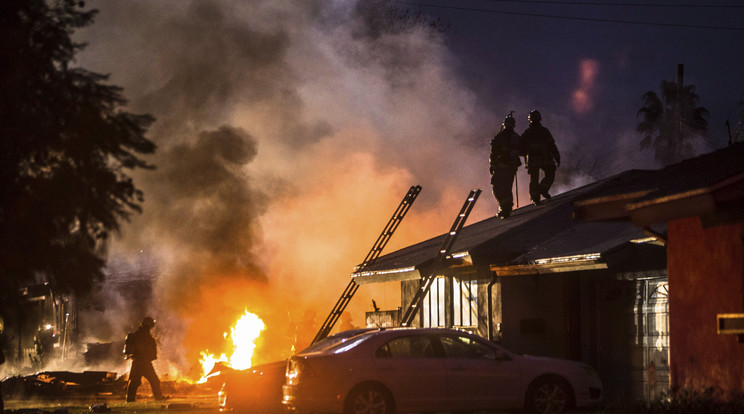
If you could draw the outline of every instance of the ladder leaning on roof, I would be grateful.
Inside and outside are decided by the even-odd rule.
[[[401,326],[410,327],[413,320],[431,286],[432,282],[436,277],[438,272],[442,267],[457,237],[480,194],[481,189],[471,191],[456,218],[449,232],[446,234],[431,271],[426,277],[422,278],[419,289],[414,296],[411,303],[401,318]]]
[[[409,209],[421,190],[421,186],[416,185],[411,187],[392,216],[375,243],[361,264],[357,267],[357,272],[371,264],[376,260]],[[359,285],[352,278],[346,288],[319,330],[312,342],[315,343],[328,335],[359,287]]]

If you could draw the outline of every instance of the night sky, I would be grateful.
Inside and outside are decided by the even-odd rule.
[[[478,96],[498,113],[515,108],[523,116],[533,107],[542,109],[546,126],[552,123],[559,138],[564,128],[575,134],[583,147],[598,150],[596,155],[612,163],[622,156],[634,156],[634,147],[620,151],[606,151],[606,146],[622,140],[640,140],[640,136],[631,136],[638,119],[635,114],[642,104],[641,95],[650,89],[658,93],[661,80],[677,80],[677,64],[684,64],[684,84],[694,84],[702,106],[710,110],[709,133],[705,143],[713,149],[725,145],[728,137],[724,124],[729,116],[735,125],[743,108],[740,103],[744,97],[744,52],[744,5],[737,1],[654,1],[634,2],[612,1],[507,1],[470,0],[453,2],[432,0],[399,2],[403,5],[423,4],[415,9],[439,15],[453,24],[448,35],[450,48],[458,56],[461,72],[467,84],[478,91]]]
[[[636,114],[646,91],[658,91],[661,80],[675,81],[678,63],[684,64],[685,84],[694,84],[702,105],[710,111],[710,131],[699,149],[706,152],[726,145],[725,119],[744,96],[743,7],[723,8],[592,6],[576,2],[427,1],[395,3],[440,18],[451,26],[441,38],[422,29],[390,31],[377,27],[367,2],[318,0],[188,1],[90,0],[86,6],[101,10],[94,25],[77,33],[75,39],[89,43],[75,63],[89,70],[109,74],[111,83],[123,87],[131,112],[152,114],[157,120],[147,134],[160,148],[150,160],[158,169],[136,173],[135,180],[145,193],[144,213],[123,226],[111,249],[111,255],[131,261],[154,261],[157,271],[157,316],[170,330],[174,361],[187,366],[199,350],[217,345],[222,333],[246,308],[267,321],[267,334],[280,343],[289,321],[298,321],[309,308],[323,320],[347,283],[354,266],[362,260],[410,186],[420,184],[423,191],[383,253],[447,232],[470,189],[484,190],[468,222],[485,219],[498,213],[489,182],[488,143],[509,111],[516,111],[517,131],[525,130],[528,111],[539,109],[563,156],[553,195],[631,168],[658,168],[651,153],[640,153]],[[383,310],[400,305],[398,286],[364,286],[349,307],[358,325],[374,299]],[[542,17],[528,14],[732,28],[673,27]],[[519,206],[527,205],[526,172],[519,170]],[[716,0],[715,4],[736,5],[740,2]],[[180,343],[187,344],[188,352],[178,352]]]

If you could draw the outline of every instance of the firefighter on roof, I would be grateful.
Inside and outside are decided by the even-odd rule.
[[[132,363],[127,386],[126,402],[135,402],[137,390],[141,383],[142,377],[146,378],[150,385],[153,395],[156,400],[161,400],[168,399],[161,393],[160,382],[151,362],[157,358],[157,347],[156,342],[150,331],[155,325],[154,319],[148,316],[144,318],[137,329],[127,335],[125,343],[125,358],[132,359]]]
[[[490,165],[491,181],[493,193],[499,204],[499,211],[498,216],[503,219],[507,218],[511,213],[513,206],[512,186],[517,169],[521,164],[519,157],[519,143],[520,137],[514,130],[516,123],[512,111],[504,120],[500,132],[492,138],[489,163]]]
[[[527,170],[530,178],[529,191],[531,199],[535,204],[540,204],[541,195],[547,200],[551,198],[549,191],[555,179],[556,166],[560,166],[560,154],[557,148],[553,137],[549,130],[541,125],[541,115],[539,111],[533,110],[528,114],[529,127],[523,132],[520,142],[520,155],[524,156]],[[540,171],[543,170],[544,176],[540,181]]]

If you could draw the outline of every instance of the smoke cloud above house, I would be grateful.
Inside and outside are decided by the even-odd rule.
[[[310,309],[321,323],[349,280],[348,275],[364,257],[410,186],[421,185],[424,189],[385,252],[447,232],[470,189],[480,188],[484,191],[468,222],[492,216],[498,210],[489,189],[488,143],[504,117],[483,106],[454,73],[455,61],[441,34],[421,25],[404,25],[384,13],[382,3],[343,1],[121,1],[89,1],[90,6],[101,10],[94,25],[77,34],[78,39],[89,43],[76,62],[85,69],[111,74],[110,83],[123,87],[132,112],[153,114],[157,120],[147,135],[158,145],[158,152],[148,160],[157,169],[136,172],[136,183],[145,193],[143,213],[130,220],[110,248],[112,257],[146,256],[156,264],[153,313],[166,325],[170,351],[163,355],[183,373],[205,347],[217,352],[224,339],[222,334],[245,309],[258,314],[267,325],[261,359],[279,358],[293,340],[293,327]],[[364,326],[363,312],[371,310],[371,298],[384,310],[400,306],[400,294],[394,286],[364,287],[350,305],[355,325]],[[579,111],[588,108],[598,66],[590,60],[581,64],[582,74],[575,102]],[[527,204],[526,180],[521,178],[520,205]],[[572,146],[570,127],[561,134],[564,147]]]

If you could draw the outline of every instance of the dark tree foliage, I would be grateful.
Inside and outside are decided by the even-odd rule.
[[[643,118],[637,127],[637,131],[643,133],[644,137],[640,143],[641,149],[652,148],[656,160],[663,165],[668,165],[695,156],[694,140],[703,138],[707,130],[708,125],[707,118],[709,114],[705,108],[697,106],[700,101],[693,85],[680,85],[676,82],[668,81],[661,81],[661,97],[651,90],[643,95],[644,105],[637,113]]]
[[[106,84],[107,76],[72,67],[70,63],[82,46],[71,41],[73,30],[92,24],[96,11],[84,10],[84,4],[67,0],[1,0],[0,6],[0,201],[0,290],[6,298],[20,287],[45,278],[60,291],[83,293],[102,277],[103,247],[110,232],[118,230],[120,221],[139,211],[143,196],[126,172],[138,168],[151,168],[138,155],[154,153],[155,145],[144,136],[153,119],[150,115],[132,115],[121,108],[126,104],[120,88]]]

